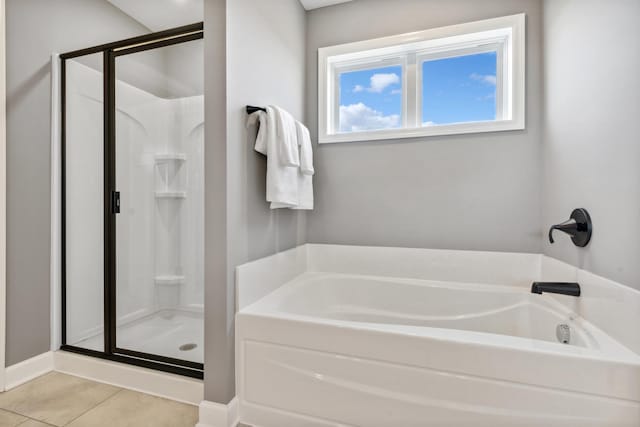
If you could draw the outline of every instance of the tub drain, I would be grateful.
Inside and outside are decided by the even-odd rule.
[[[180,346],[179,349],[181,351],[189,351],[195,349],[197,346],[197,344],[193,343],[188,343]]]
[[[565,324],[559,324],[556,328],[556,334],[558,341],[564,344],[569,344],[570,342],[570,336],[571,334],[569,325]]]

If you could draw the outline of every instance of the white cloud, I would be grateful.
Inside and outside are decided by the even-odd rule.
[[[400,79],[398,75],[394,73],[378,73],[371,76],[370,81],[370,86],[367,90],[374,93],[380,93],[384,91],[388,86],[399,83]]]
[[[370,87],[365,87],[359,84],[355,85],[352,90],[353,93],[359,93],[365,91],[373,93],[381,93],[387,88],[392,85],[400,83],[400,78],[397,74],[393,73],[378,73],[370,77]],[[395,89],[391,91],[391,94],[397,94],[401,93],[401,89]]]
[[[438,124],[432,121],[425,121],[427,122],[423,122],[422,125],[424,127],[432,126],[436,126]]]
[[[345,106],[340,105],[340,131],[345,132],[352,132],[381,129],[396,128],[400,126],[400,115],[396,114],[388,115],[384,115],[383,113],[373,109],[362,103],[358,103]]]
[[[472,73],[469,77],[470,79],[481,82],[486,84],[495,86],[496,84],[496,76],[494,75],[484,75],[476,73]]]

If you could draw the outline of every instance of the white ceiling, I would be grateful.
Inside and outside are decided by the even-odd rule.
[[[303,6],[306,10],[310,10],[314,9],[333,5],[348,2],[353,0],[300,0]]]
[[[153,0],[151,3],[150,0],[106,0],[154,32],[203,21],[204,0]],[[353,0],[300,0],[303,6],[306,10],[310,10],[319,8],[348,2]]]
[[[154,32],[190,24],[203,21],[204,7],[204,0],[106,0]]]

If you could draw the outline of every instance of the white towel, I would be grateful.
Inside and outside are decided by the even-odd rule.
[[[313,178],[314,172],[312,146],[310,135],[308,129],[301,122],[296,122],[297,135],[297,139],[300,146],[300,165],[297,178],[298,184],[297,202],[296,206],[290,206],[277,203],[272,203],[271,208],[289,208],[297,210],[313,210],[314,206],[313,185]]]
[[[256,138],[254,149],[258,152],[265,155],[267,154],[267,138],[268,134],[267,127],[267,113],[263,111],[259,110],[248,116],[247,121],[246,128],[253,126],[258,126],[258,132]]]
[[[298,143],[300,147],[300,168],[302,173],[306,175],[314,175],[313,158],[312,147],[310,135],[309,131],[306,126],[296,120],[296,124]]]
[[[277,132],[276,134],[279,140],[278,147],[278,154],[280,162],[282,166],[293,166],[298,167],[300,164],[300,160],[297,136],[296,120],[292,115],[285,110],[277,106],[269,106],[275,113]]]
[[[299,167],[285,166],[281,165],[279,158],[279,147],[280,141],[277,135],[276,113],[272,107],[267,107],[267,112],[258,111],[250,115],[247,121],[248,127],[259,121],[260,126],[254,148],[257,151],[267,156],[266,200],[272,203],[271,208],[282,207],[294,207],[298,205],[298,181]]]
[[[298,183],[298,205],[291,209],[302,210],[314,210],[313,180],[313,176],[300,173]]]
[[[298,137],[298,142],[300,146],[300,172],[298,176],[298,206],[294,209],[313,210],[314,206],[313,185],[313,177],[314,173],[312,145],[309,130],[301,122],[296,122],[297,133]]]

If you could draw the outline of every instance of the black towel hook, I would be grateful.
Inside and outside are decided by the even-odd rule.
[[[262,111],[266,112],[266,108],[259,107],[247,105],[246,108],[246,110],[247,114],[251,114],[258,111]]]

